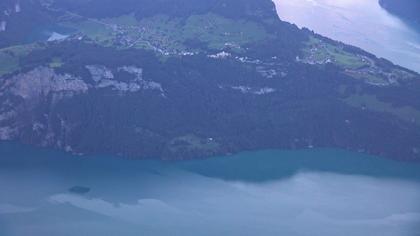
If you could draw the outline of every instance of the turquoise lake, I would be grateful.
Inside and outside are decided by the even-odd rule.
[[[420,235],[420,164],[399,162],[362,154],[333,149],[320,149],[293,151],[270,150],[242,153],[230,156],[193,161],[166,162],[149,160],[127,160],[102,156],[80,157],[49,150],[37,149],[12,143],[0,143],[0,236],[75,235],[130,235],[312,235],[346,235],[357,236],[374,235],[411,236]]]

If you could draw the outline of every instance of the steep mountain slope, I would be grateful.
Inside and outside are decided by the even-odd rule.
[[[46,42],[24,42],[12,32],[17,28],[9,28],[0,34],[3,47],[0,51],[0,140],[15,140],[40,146],[52,147],[76,153],[108,153],[140,158],[195,158],[261,148],[291,148],[336,147],[377,154],[397,159],[420,160],[420,81],[419,75],[356,48],[333,41],[279,20],[270,0],[140,0],[109,1],[105,0],[77,1],[62,0],[52,1],[21,1],[20,3],[23,14],[28,3],[39,6],[26,14],[43,14],[47,27],[61,32],[53,32]],[[9,20],[11,25],[17,22],[25,26],[33,24],[18,14],[16,19]]]

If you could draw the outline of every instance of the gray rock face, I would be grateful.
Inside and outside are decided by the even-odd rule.
[[[99,89],[104,88],[111,88],[111,89],[123,92],[138,92],[142,90],[155,90],[159,92],[163,96],[165,96],[164,91],[162,87],[159,83],[152,81],[147,81],[143,79],[143,69],[133,66],[125,66],[117,68],[117,71],[121,72],[122,71],[133,75],[133,78],[129,81],[125,82],[117,80],[113,74],[112,70],[102,65],[89,65],[85,67],[89,70],[91,75],[92,79],[95,83],[94,87]]]
[[[138,68],[133,66],[125,66],[117,68],[120,71],[124,71],[131,74],[135,75],[135,80],[139,81],[143,79],[143,70],[142,68]]]
[[[7,27],[6,29],[7,25],[7,22],[5,21],[0,21],[0,32],[6,31]]]
[[[250,87],[241,85],[239,86],[233,86],[227,87],[233,90],[238,91],[244,94],[245,94],[264,95],[269,94],[276,92],[276,89],[268,87],[256,88],[258,87]],[[220,88],[224,89],[226,87],[220,86]]]
[[[133,83],[137,84],[140,88],[140,89],[147,90],[155,90],[159,92],[162,96],[166,96],[165,95],[162,85],[156,82],[152,81],[147,81],[143,79],[143,69],[132,66],[126,66],[118,68],[119,71],[124,71],[133,75],[134,75]]]
[[[82,93],[87,92],[88,86],[81,78],[77,77],[67,74],[56,74],[53,69],[45,67],[40,67],[26,73],[17,75],[11,78],[7,83],[10,92],[15,95],[21,97],[26,100],[31,99],[37,99],[44,96],[49,94],[51,92],[70,92],[70,94],[75,93]],[[6,88],[2,87],[2,92]]]
[[[50,103],[54,104],[60,100],[74,96],[78,94],[87,93],[89,86],[81,78],[68,74],[57,74],[53,69],[45,67],[38,67],[28,72],[19,74],[9,78],[6,78],[0,82],[0,140],[10,140],[16,138],[22,130],[26,129],[28,125],[32,126],[30,130],[35,134],[45,133],[46,128],[49,125],[36,121],[41,117],[44,122],[48,122],[48,114],[33,115],[34,109],[43,101],[48,97],[51,98]],[[33,114],[28,117],[27,114]]]
[[[23,134],[26,137],[22,139],[36,139],[38,145],[45,146],[53,146],[70,152],[74,151],[69,143],[68,138],[76,128],[77,124],[73,121],[69,120],[57,113],[51,111],[55,110],[59,102],[84,94],[88,95],[89,91],[108,88],[121,93],[130,93],[139,92],[145,90],[152,90],[158,92],[159,95],[165,96],[163,88],[159,83],[152,81],[147,81],[143,79],[143,69],[132,66],[125,66],[113,69],[113,70],[102,65],[89,65],[85,67],[90,73],[91,79],[68,74],[61,74],[48,67],[38,67],[27,72],[23,72],[10,77],[6,77],[0,80],[0,140],[10,140],[21,139]],[[115,75],[120,72],[128,73],[130,78],[129,80],[120,81]]]
[[[21,11],[21,7],[19,2],[15,3],[15,11],[16,13],[20,13]]]
[[[257,66],[256,69],[256,71],[260,74],[265,78],[269,78],[270,79],[276,77],[278,74],[276,70],[274,69],[269,69],[262,66]]]
[[[18,133],[18,129],[14,127],[0,127],[0,140],[12,140]]]
[[[111,70],[110,70],[104,66],[100,65],[87,65],[86,67],[89,71],[91,75],[93,80],[98,83],[99,82],[102,80],[110,79],[114,79],[114,76]]]

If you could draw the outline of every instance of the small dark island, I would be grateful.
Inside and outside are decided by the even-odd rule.
[[[76,186],[69,188],[68,191],[75,194],[85,194],[89,192],[90,192],[91,189],[87,187],[79,186]]]

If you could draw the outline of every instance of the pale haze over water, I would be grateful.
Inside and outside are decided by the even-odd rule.
[[[386,58],[394,63],[416,71],[420,73],[420,31],[411,27],[397,17],[390,14],[379,6],[378,0],[273,0],[276,5],[277,11],[281,19],[295,24],[299,27],[305,27],[312,30],[320,34],[342,42],[357,46],[379,57]]]
[[[0,235],[13,236],[119,235],[124,236],[137,235],[170,236],[175,235],[192,236],[235,235],[246,236],[264,235],[335,236],[340,235],[363,236],[370,235],[393,236],[413,236],[420,231],[420,165],[403,163],[361,154],[329,149],[304,151],[261,151],[205,160],[178,162],[139,161],[106,158],[102,156],[85,158],[73,157],[62,153],[29,149],[21,146],[0,144]],[[80,186],[91,189],[86,194],[68,192],[72,186]]]

